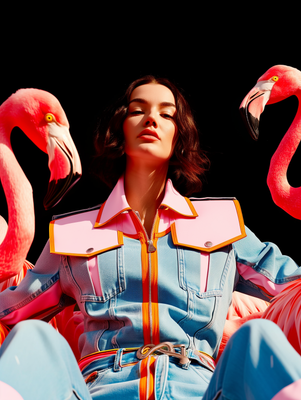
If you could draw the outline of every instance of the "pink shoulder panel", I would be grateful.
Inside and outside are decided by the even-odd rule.
[[[181,218],[175,220],[171,226],[171,230],[174,244],[194,248],[206,252],[211,252],[226,245],[234,242],[246,236],[243,219],[239,203],[234,199],[204,199],[200,201],[191,201],[198,215],[195,219]]]
[[[123,237],[122,233],[118,231],[116,223],[112,222],[100,229],[98,228],[94,228],[95,221],[99,210],[94,210],[69,216],[55,220],[50,223],[50,253],[89,257],[102,252],[123,245]]]
[[[173,213],[173,218],[167,224],[171,229],[172,237],[174,244],[197,249],[208,253],[226,245],[236,241],[246,236],[243,220],[239,204],[237,200],[227,199],[208,199],[199,201],[192,201],[195,212],[194,216],[186,216]],[[89,257],[110,249],[123,245],[123,233],[125,228],[127,234],[133,233],[126,223],[127,219],[123,217],[122,224],[119,218],[115,218],[103,226],[99,227],[94,225],[98,214],[98,209],[58,219],[50,223],[50,251],[53,253]]]

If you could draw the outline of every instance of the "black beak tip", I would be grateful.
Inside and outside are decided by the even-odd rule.
[[[48,190],[43,202],[43,205],[46,211],[52,208],[56,205],[57,205],[70,189],[74,186],[76,182],[80,179],[81,175],[76,173],[77,174],[70,174],[67,179],[60,179],[57,181],[50,181],[48,185]]]
[[[259,137],[259,119],[254,117],[248,110],[247,108],[241,107],[239,110],[244,123],[249,133],[253,140],[257,141]]]

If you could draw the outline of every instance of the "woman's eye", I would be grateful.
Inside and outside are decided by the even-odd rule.
[[[172,115],[163,113],[164,114],[160,114],[165,118],[173,119],[173,116]]]
[[[132,115],[139,115],[144,113],[140,110],[135,110],[129,113]]]

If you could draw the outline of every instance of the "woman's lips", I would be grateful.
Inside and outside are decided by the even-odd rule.
[[[150,140],[155,141],[155,140],[159,140],[159,137],[155,131],[148,129],[144,129],[138,136],[138,138],[141,138]]]

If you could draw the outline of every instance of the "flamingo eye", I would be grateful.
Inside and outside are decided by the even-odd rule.
[[[47,113],[44,118],[46,119],[44,120],[48,123],[50,123],[56,121],[54,115],[50,113]]]
[[[275,82],[277,82],[279,79],[279,77],[277,76],[273,76],[271,79]]]

